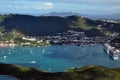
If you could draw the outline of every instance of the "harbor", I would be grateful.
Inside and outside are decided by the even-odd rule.
[[[116,68],[120,66],[120,59],[116,60],[113,59],[109,57],[109,55],[104,51],[104,47],[105,46],[96,44],[97,45],[92,46],[86,45],[82,46],[70,45],[56,45],[46,46],[36,47],[30,46],[32,47],[26,46],[15,46],[14,48],[8,47],[4,47],[0,48],[0,62],[3,63],[15,64],[23,66],[32,67],[40,69],[45,70],[52,72],[56,72],[63,71],[68,68],[77,67],[83,66],[91,64],[105,66],[111,68]]]

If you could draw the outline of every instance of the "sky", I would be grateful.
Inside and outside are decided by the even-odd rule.
[[[71,12],[85,14],[116,14],[120,13],[120,0],[0,0],[0,13],[10,13],[27,14],[41,14],[45,13],[58,12]]]

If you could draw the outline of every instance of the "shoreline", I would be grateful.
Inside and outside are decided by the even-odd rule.
[[[68,45],[81,46],[85,47],[83,46],[89,46],[93,47],[97,45],[104,45],[104,43],[86,43],[76,44],[72,43],[66,44],[62,43],[64,44],[55,44],[43,45],[38,46],[36,45],[25,45],[13,44],[3,44],[1,45],[0,43],[0,48],[11,47],[21,46],[25,47],[23,46],[30,47],[37,47],[50,46],[61,45],[59,46]]]
[[[11,78],[9,79],[16,80],[21,80],[17,78],[16,77],[8,75],[0,75],[0,77]]]

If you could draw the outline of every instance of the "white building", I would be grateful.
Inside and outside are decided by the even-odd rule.
[[[21,38],[24,40],[32,41],[36,41],[36,38],[30,37],[31,38],[25,37]]]

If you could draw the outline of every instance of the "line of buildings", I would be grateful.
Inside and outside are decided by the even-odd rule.
[[[31,45],[32,43],[30,42],[36,42],[36,44],[42,43],[53,44],[75,44],[80,45],[81,43],[84,44],[88,44],[92,43],[90,44],[100,43],[104,43],[108,41],[108,38],[106,37],[99,36],[91,37],[87,37],[85,33],[86,32],[80,32],[72,30],[68,30],[67,32],[59,33],[58,35],[54,36],[43,36],[35,37],[29,36],[25,36],[20,39],[24,40],[26,41],[20,44],[25,45]],[[8,42],[10,41],[3,43],[0,42],[1,43],[0,46],[7,46],[12,44],[13,45],[14,45],[14,41],[9,43]]]
[[[44,42],[52,44],[73,44],[88,43],[103,43],[107,41],[108,40],[104,37],[87,37],[85,34],[85,32],[79,32],[71,30],[66,31],[68,32],[60,33],[56,36],[47,36],[33,37],[29,36],[21,38],[24,40],[35,41],[40,42]]]

